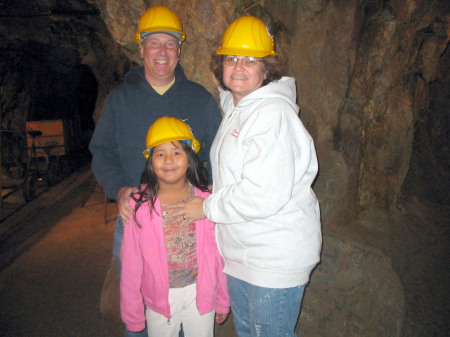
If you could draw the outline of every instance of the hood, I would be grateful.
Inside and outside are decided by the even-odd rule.
[[[282,77],[280,80],[272,82],[258,89],[241,99],[236,108],[244,108],[255,101],[260,99],[277,98],[284,100],[298,112],[299,108],[296,103],[296,96],[297,98],[295,79],[291,77]],[[235,107],[232,92],[219,89],[220,93],[221,107],[224,112],[231,111]]]
[[[124,78],[124,82],[128,84],[136,84],[141,82],[146,79],[145,78],[144,68],[142,65],[141,67],[135,68],[126,73]]]

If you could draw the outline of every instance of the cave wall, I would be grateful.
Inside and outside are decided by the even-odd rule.
[[[211,81],[208,68],[209,56],[216,49],[227,26],[234,18],[246,14],[254,15],[264,20],[270,27],[275,36],[277,53],[284,64],[288,74],[297,80],[298,102],[301,109],[301,119],[314,138],[319,158],[320,172],[314,188],[320,200],[324,225],[337,226],[344,223],[357,223],[384,231],[388,225],[388,214],[391,207],[397,207],[403,196],[413,193],[417,189],[405,187],[405,176],[418,174],[425,178],[429,174],[418,165],[410,166],[417,151],[424,135],[418,131],[423,119],[434,125],[435,133],[432,142],[443,143],[448,133],[445,117],[431,119],[430,109],[437,110],[441,117],[448,107],[447,96],[432,100],[433,91],[448,92],[448,78],[441,76],[449,38],[449,6],[446,1],[399,0],[385,1],[336,0],[210,1],[133,1],[125,3],[112,0],[97,0],[101,15],[115,41],[126,49],[127,56],[138,64],[137,49],[132,42],[139,17],[144,8],[160,4],[168,6],[179,15],[187,36],[182,52],[181,62],[190,78],[201,83],[217,96],[217,92]],[[429,158],[435,170],[448,182],[448,147],[435,147]],[[441,183],[433,181],[430,190],[440,189]],[[450,198],[441,192],[441,198],[448,202]],[[421,162],[428,161],[422,156]]]
[[[169,6],[180,16],[187,38],[182,48],[181,61],[189,78],[201,83],[217,97],[217,92],[209,76],[209,56],[219,46],[223,32],[233,19],[244,14],[254,15],[266,21],[275,37],[277,52],[289,75],[296,78],[300,117],[314,139],[319,159],[319,175],[313,188],[320,200],[324,233],[322,262],[314,273],[305,296],[297,334],[304,336],[405,336],[411,328],[403,329],[406,313],[403,280],[390,261],[396,255],[382,244],[395,232],[392,211],[399,209],[406,198],[419,195],[423,200],[439,191],[447,205],[450,199],[441,186],[449,186],[448,162],[448,77],[445,73],[449,36],[449,8],[445,1],[398,0],[384,1],[337,0],[207,1],[133,1],[131,6],[112,0],[97,0],[103,18],[116,42],[126,48],[127,56],[139,63],[132,41],[141,9],[160,4]],[[226,325],[221,336],[233,336]],[[359,232],[355,239],[348,234]],[[424,182],[428,192],[422,194]],[[430,174],[442,179],[430,179]]]
[[[450,83],[450,49],[446,48],[436,67],[436,75],[425,83],[421,72],[411,75],[422,89],[418,91],[415,100],[417,119],[414,126],[414,138],[412,146],[412,152],[409,170],[402,188],[400,199],[410,195],[416,195],[421,202],[427,205],[434,204],[444,207],[450,205],[448,188],[450,180],[450,166],[449,155],[450,133],[449,129],[450,123],[450,101],[448,84]],[[423,30],[422,35],[433,35],[434,31]]]
[[[73,3],[56,1],[17,1],[0,4],[0,49],[2,56],[0,60],[0,103],[2,138],[2,167],[7,168],[25,163],[27,159],[25,125],[28,120],[67,119],[73,120],[78,129],[75,134],[82,139],[85,148],[88,144],[94,125],[96,114],[93,109],[99,109],[106,96],[122,79],[125,72],[135,65],[120,51],[120,47],[112,40],[95,4],[79,1]]]
[[[319,157],[320,173],[315,189],[320,197],[325,224],[338,225],[347,222],[353,222],[382,230],[389,226],[387,214],[390,208],[396,206],[410,168],[416,122],[420,119],[429,84],[436,81],[441,58],[448,45],[448,17],[438,3],[426,1],[305,1],[297,6],[296,18],[289,57],[289,72],[297,78],[298,101],[302,111],[301,117],[315,139]],[[271,3],[271,7],[284,8],[282,4]],[[439,123],[441,129],[446,127]]]
[[[356,223],[382,230],[386,229],[389,210],[411,194],[419,194],[424,201],[429,196],[439,195],[442,205],[450,199],[442,189],[442,181],[448,182],[448,146],[442,146],[448,139],[448,124],[444,113],[448,107],[448,98],[442,92],[448,91],[448,77],[444,75],[449,26],[447,2],[417,0],[397,1],[324,0],[222,1],[145,1],[91,0],[64,3],[48,0],[38,2],[18,1],[12,6],[1,5],[0,39],[5,42],[1,46],[0,77],[2,123],[4,144],[22,144],[25,121],[37,114],[72,114],[82,99],[72,94],[84,85],[80,65],[86,65],[98,83],[93,119],[97,120],[106,95],[118,84],[129,69],[140,64],[138,49],[134,36],[140,15],[150,6],[161,4],[171,7],[180,17],[187,37],[182,49],[181,61],[189,78],[201,83],[217,97],[217,92],[211,80],[208,67],[210,56],[220,43],[223,32],[233,19],[244,14],[256,15],[266,22],[275,36],[277,52],[289,75],[296,78],[301,119],[314,138],[319,159],[319,175],[314,188],[320,200],[324,226],[338,226],[344,223]],[[433,179],[428,184],[428,193],[417,193],[417,179],[427,180],[431,171]],[[57,87],[61,97],[50,98]],[[430,165],[429,170],[423,169],[424,164]]]
[[[218,98],[208,68],[210,56],[219,45],[223,32],[231,21],[244,14],[256,15],[266,22],[275,36],[277,52],[289,75],[296,77],[300,117],[314,139],[319,159],[319,175],[314,186],[321,205],[324,240],[322,263],[313,274],[304,303],[298,335],[355,336],[370,328],[370,336],[401,336],[405,312],[402,282],[379,244],[389,233],[392,209],[400,209],[408,198],[415,197],[425,203],[449,205],[449,161],[449,6],[447,1],[403,0],[277,0],[268,1],[234,0],[149,1],[94,0],[61,2],[54,0],[0,3],[0,33],[2,57],[0,61],[0,107],[2,132],[2,160],[13,161],[12,153],[20,150],[26,120],[32,115],[52,111],[56,114],[73,113],[73,104],[79,109],[91,110],[92,118],[87,124],[97,120],[106,95],[121,81],[128,70],[140,64],[138,48],[133,39],[140,15],[149,7],[160,4],[168,6],[179,15],[187,38],[182,48],[181,62],[189,78],[202,84]],[[355,238],[349,236],[358,226],[368,231]],[[344,236],[339,228],[353,226]],[[95,104],[79,104],[96,98]]]
[[[380,244],[391,233],[393,224],[390,213],[411,195],[434,195],[437,190],[446,202],[450,201],[441,186],[448,186],[448,147],[442,146],[448,139],[448,77],[445,73],[449,34],[449,10],[445,1],[398,0],[384,1],[337,0],[207,1],[134,1],[130,4],[112,0],[97,0],[101,15],[116,42],[125,48],[129,58],[138,64],[137,50],[132,43],[138,19],[144,8],[160,4],[169,6],[180,16],[187,38],[182,48],[181,61],[189,78],[201,83],[217,97],[217,92],[209,76],[209,56],[219,45],[223,32],[233,19],[244,14],[254,15],[266,21],[275,37],[277,52],[289,75],[296,77],[301,119],[314,138],[319,159],[319,175],[313,188],[320,199],[324,232],[324,244],[321,264],[314,273],[305,300],[298,330],[298,335],[345,336],[400,336],[404,333],[402,325],[405,317],[405,304],[402,283]],[[441,181],[429,178],[430,172],[424,168],[424,163]],[[356,240],[347,235],[355,230],[361,233]],[[354,226],[343,235],[339,227]],[[420,193],[426,180],[428,193]]]

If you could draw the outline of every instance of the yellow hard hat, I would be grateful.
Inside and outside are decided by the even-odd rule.
[[[146,11],[141,17],[139,21],[138,29],[135,36],[135,40],[139,46],[143,38],[147,35],[154,33],[164,33],[172,35],[176,37],[181,43],[185,40],[185,35],[182,31],[182,26],[180,20],[174,12],[168,8],[163,6],[155,6]]]
[[[191,146],[195,153],[199,152],[201,147],[199,142],[194,136],[188,124],[174,117],[163,117],[156,120],[149,128],[146,139],[146,149],[143,153],[146,158],[149,159],[152,148],[161,144],[174,141],[186,141]]]
[[[233,21],[226,30],[223,37],[221,46],[217,49],[216,53],[220,55],[235,55],[242,56],[263,57],[276,54],[274,50],[274,41],[263,21],[253,16],[244,16]]]

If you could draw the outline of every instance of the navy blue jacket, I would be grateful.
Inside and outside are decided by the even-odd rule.
[[[190,125],[194,135],[199,141],[202,148],[198,154],[201,162],[208,162],[210,147],[222,118],[217,104],[214,98],[203,86],[187,79],[180,64],[178,64],[175,73],[175,82],[167,92],[161,95],[154,90],[145,78],[143,67],[136,68],[126,74],[124,83],[118,86],[106,99],[89,146],[92,156],[92,170],[98,182],[105,192],[108,198],[115,199],[119,190],[126,186],[138,188],[146,160],[142,152],[146,147],[146,135],[151,124],[157,119],[164,116],[172,116],[183,120]],[[211,178],[211,169],[208,163],[208,173]]]

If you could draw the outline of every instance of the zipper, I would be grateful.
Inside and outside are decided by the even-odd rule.
[[[232,111],[228,116],[227,114],[227,118],[228,120],[226,126],[227,127],[229,126],[231,122],[233,117],[234,117],[236,111],[239,110],[237,107],[234,107]]]
[[[232,111],[225,118],[225,122],[227,123],[222,124],[222,125],[219,131],[220,137],[217,148],[216,147],[215,157],[218,164],[220,167],[219,158],[219,153],[226,133],[232,121],[232,120],[236,114],[235,112],[240,109],[236,107],[234,107]]]

